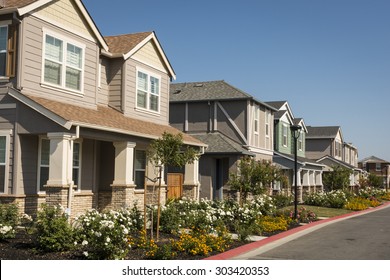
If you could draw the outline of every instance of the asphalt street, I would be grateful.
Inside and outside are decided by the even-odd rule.
[[[242,255],[237,256],[233,259],[270,260],[274,259],[281,260],[390,260],[390,207],[386,207],[379,210],[375,210],[362,215],[355,216],[328,224],[317,229],[300,234],[297,238],[277,242],[266,248],[261,248]]]

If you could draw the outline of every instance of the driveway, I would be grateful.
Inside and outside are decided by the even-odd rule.
[[[338,218],[309,226],[305,229],[295,233],[288,234],[274,241],[270,239],[268,243],[264,241],[259,247],[243,253],[242,252],[229,258],[234,259],[266,260],[264,259],[293,260],[390,260],[390,203],[386,206],[352,215],[343,216]]]

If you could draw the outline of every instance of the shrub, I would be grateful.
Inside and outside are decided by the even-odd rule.
[[[51,206],[43,204],[37,215],[37,219],[34,225],[36,232],[37,237],[36,239],[38,248],[44,251],[65,251],[70,249],[73,247],[74,237],[73,230],[71,226],[68,222],[67,216],[61,206]]]
[[[289,221],[288,219],[282,216],[262,216],[257,222],[258,229],[258,233],[262,234],[263,233],[271,233],[277,231],[285,231],[288,229]]]
[[[366,199],[361,197],[357,197],[352,199],[343,207],[346,209],[355,211],[359,211],[367,209],[370,207],[370,202]]]
[[[96,210],[90,210],[76,219],[77,237],[78,244],[81,246],[80,248],[85,256],[90,259],[121,259],[125,257],[129,249],[128,237],[131,232],[136,232],[142,227],[140,214],[134,206],[132,209],[123,209],[116,211],[113,210],[101,213]]]
[[[297,217],[298,221],[298,222],[305,223],[310,223],[317,220],[317,218],[316,214],[312,211],[307,209],[308,208],[302,207],[298,209]]]
[[[308,195],[305,197],[304,202],[305,204],[309,205],[325,207],[336,208],[343,208],[343,207],[348,200],[348,198],[352,196],[349,192],[341,190],[333,190],[335,191],[325,192],[321,192]]]
[[[294,201],[294,197],[290,195],[277,194],[277,195],[272,196],[272,199],[276,208],[278,209],[286,207],[292,205]]]
[[[16,204],[0,204],[0,240],[12,238],[16,237],[15,236],[15,229],[18,224],[19,224],[20,218],[18,212],[18,208]]]

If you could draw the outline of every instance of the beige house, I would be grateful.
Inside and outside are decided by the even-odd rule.
[[[128,206],[143,203],[145,175],[151,178],[157,177],[155,169],[146,158],[146,151],[151,140],[159,138],[165,131],[174,134],[181,132],[169,125],[169,94],[170,82],[175,79],[175,73],[154,32],[148,32],[116,36],[103,37],[80,0],[34,0],[12,1],[7,0],[0,10],[0,114],[0,202],[17,202],[24,212],[35,213],[40,203],[61,204],[67,207],[72,215],[91,208],[103,209]],[[197,161],[186,166],[183,171],[187,196],[197,198],[199,183]],[[206,146],[194,137],[184,135],[184,143],[201,149]],[[166,177],[163,177],[163,200],[167,191]],[[153,185],[149,179],[146,184]]]

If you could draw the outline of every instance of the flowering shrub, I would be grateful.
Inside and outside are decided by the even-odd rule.
[[[71,226],[68,222],[68,218],[64,210],[61,205],[57,206],[51,206],[43,204],[37,215],[37,219],[34,225],[36,236],[37,244],[38,248],[44,251],[65,251],[71,249],[73,245],[74,237],[73,230]]]
[[[335,191],[325,192],[320,192],[312,194],[307,195],[304,199],[304,203],[308,205],[312,205],[317,206],[335,208],[343,208],[343,206],[347,203],[348,199],[348,198],[352,195],[347,192],[342,190],[333,190]]]
[[[357,197],[352,199],[343,207],[346,209],[355,211],[359,211],[367,209],[370,207],[370,201],[367,199],[361,197]]]
[[[316,214],[312,211],[307,209],[308,208],[302,207],[298,209],[297,218],[298,221],[302,223],[310,223],[316,220],[317,220],[317,218]]]
[[[281,216],[264,216],[257,220],[258,231],[260,234],[265,233],[271,233],[277,231],[287,231],[290,220],[285,217]]]
[[[366,199],[373,197],[378,198],[383,196],[387,194],[385,190],[373,188],[368,187],[359,190],[357,195],[360,197],[364,198],[368,198]]]
[[[379,196],[379,199],[384,200],[385,200],[389,201],[390,199],[390,192],[385,192]]]
[[[15,238],[15,228],[19,223],[20,219],[19,218],[17,205],[15,204],[0,204],[0,240],[11,238]]]
[[[136,232],[142,227],[140,214],[135,206],[131,209],[123,209],[116,211],[111,210],[106,212],[100,213],[96,210],[91,210],[75,219],[75,225],[77,232],[77,244],[82,251],[85,257],[91,259],[120,259],[125,257],[130,247],[128,241],[128,237],[131,232]]]

